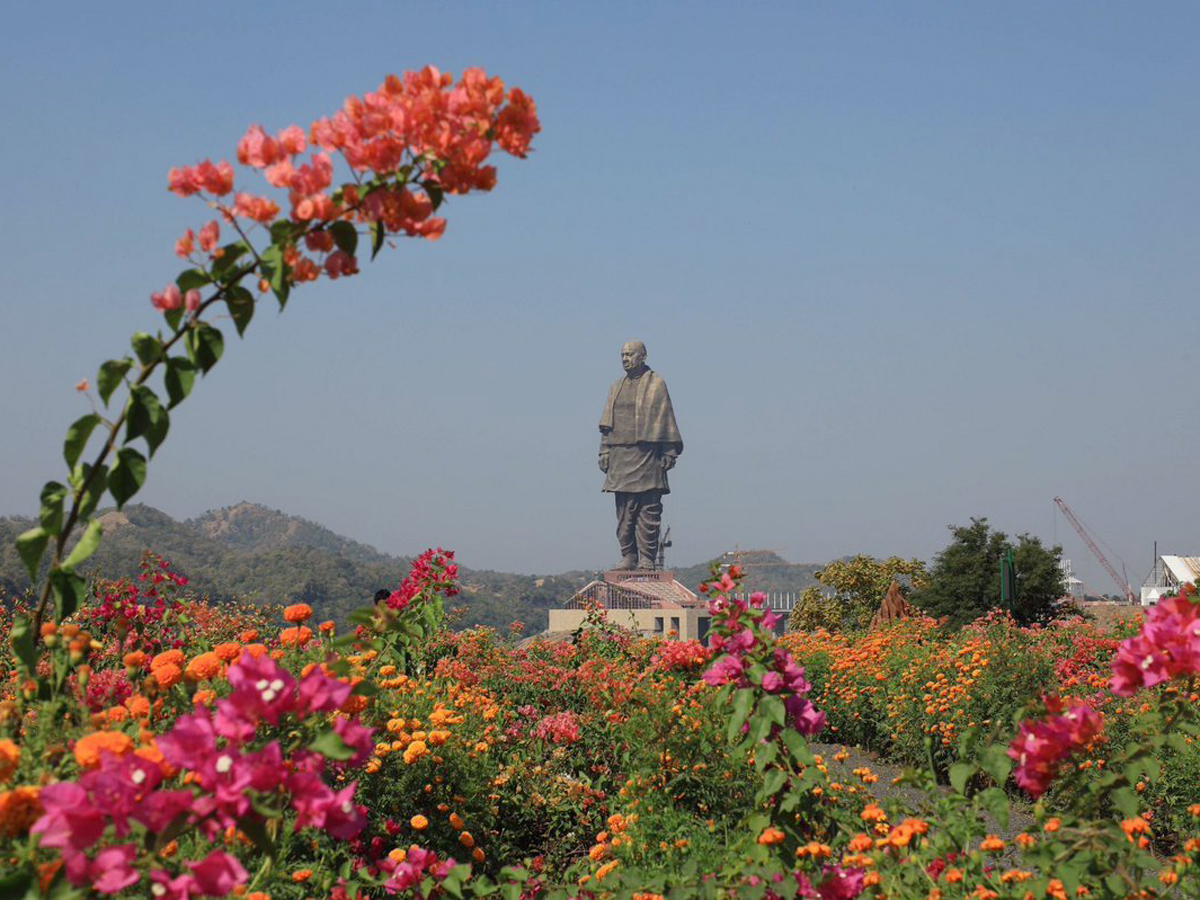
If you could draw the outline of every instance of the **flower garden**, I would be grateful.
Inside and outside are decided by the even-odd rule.
[[[27,611],[16,605],[2,623],[9,645],[0,711],[0,848],[3,896],[305,897],[438,896],[756,896],[976,898],[1196,896],[1200,826],[1193,684],[1199,665],[1196,606],[1181,596],[1111,638],[1079,620],[1024,630],[996,616],[947,637],[930,620],[911,620],[860,635],[771,634],[771,613],[734,599],[737,570],[706,585],[717,624],[710,646],[637,637],[597,621],[572,644],[536,643],[518,650],[487,629],[455,633],[442,629],[443,600],[455,593],[453,554],[433,550],[420,558],[406,582],[347,630],[313,620],[311,608],[215,607],[188,594],[186,580],[153,556],[128,580],[94,582],[89,600],[65,623],[44,622],[35,644]],[[920,804],[892,794],[866,766],[840,781],[807,740],[861,744],[911,764]],[[1002,839],[1012,801],[1027,809],[1028,826]]]
[[[531,98],[474,68],[454,78],[431,67],[396,77],[306,129],[250,127],[237,146],[237,161],[279,192],[277,199],[236,189],[233,165],[209,160],[170,170],[169,191],[203,200],[216,216],[175,241],[188,268],[150,299],[166,331],[134,333],[129,354],[100,364],[93,410],[69,426],[63,450],[68,476],[43,486],[38,524],[17,538],[17,549],[39,589],[0,608],[0,898],[211,897],[287,900],[383,897],[874,898],[878,900],[1200,898],[1200,763],[1196,676],[1200,673],[1200,608],[1186,592],[1108,634],[1079,620],[1026,629],[995,615],[953,633],[929,620],[910,620],[872,632],[776,634],[761,594],[742,601],[736,565],[702,585],[714,620],[707,645],[642,638],[609,626],[599,609],[573,642],[514,646],[489,630],[449,631],[443,604],[457,592],[453,553],[428,550],[397,589],[345,622],[319,621],[309,606],[216,605],[190,593],[186,577],[152,554],[122,580],[90,579],[79,571],[102,537],[95,511],[107,495],[120,507],[140,490],[176,409],[225,352],[213,313],[225,313],[242,336],[263,297],[285,304],[306,282],[357,275],[359,238],[369,239],[372,257],[399,237],[440,238],[444,198],[494,188],[493,148],[522,159],[540,126]],[[811,741],[857,745],[911,766],[893,785],[861,765],[844,778],[836,767],[849,751],[821,754]],[[335,158],[350,173],[335,190]]]

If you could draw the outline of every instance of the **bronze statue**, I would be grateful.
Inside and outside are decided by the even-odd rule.
[[[600,433],[599,467],[606,475],[602,491],[615,493],[618,539],[623,558],[617,568],[651,570],[657,567],[663,495],[669,492],[667,473],[684,449],[665,382],[646,365],[646,348],[642,342],[634,341],[622,345],[621,358],[626,375],[611,386],[599,424]]]

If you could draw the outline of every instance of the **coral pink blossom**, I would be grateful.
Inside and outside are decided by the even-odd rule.
[[[220,228],[217,220],[212,220],[202,227],[199,233],[198,240],[200,249],[204,252],[210,252],[218,245],[220,234]]]
[[[202,301],[201,292],[194,288],[187,291],[184,297],[184,303],[185,307],[188,312],[195,312],[200,306]]]
[[[283,152],[293,156],[304,152],[306,148],[306,138],[303,130],[294,124],[283,129],[277,136],[278,143]]]
[[[260,125],[252,125],[237,145],[237,158],[239,163],[257,168],[264,168],[279,160],[283,152],[278,142],[267,134]]]
[[[193,252],[195,235],[193,231],[189,228],[182,237],[177,240],[175,246],[175,251],[176,255],[182,258],[187,258]]]
[[[357,261],[354,257],[341,250],[337,250],[329,255],[325,262],[325,269],[331,280],[343,275],[352,275],[358,273]]]
[[[157,309],[161,311],[171,311],[179,309],[183,304],[183,297],[178,285],[171,283],[162,292],[152,293],[151,297],[152,305]]]
[[[1084,704],[1076,704],[1064,712],[1064,704],[1060,698],[1054,695],[1043,698],[1048,717],[1035,721],[1027,720],[1022,722],[1018,733],[1008,748],[1008,755],[1017,762],[1015,777],[1018,784],[1034,797],[1039,797],[1050,787],[1064,761],[1077,751],[1085,747],[1101,732],[1103,715]]]
[[[279,214],[279,206],[267,198],[257,197],[243,192],[236,194],[233,210],[235,215],[254,220],[263,223],[273,220]]]

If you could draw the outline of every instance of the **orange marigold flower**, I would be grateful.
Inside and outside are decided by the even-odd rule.
[[[1005,842],[995,835],[987,835],[980,845],[979,849],[986,852],[997,852],[1002,851],[1005,847]]]
[[[763,845],[775,845],[783,842],[786,836],[782,831],[772,826],[768,826],[758,837],[757,842]]]
[[[469,831],[462,831],[460,834],[458,839],[460,844],[467,848],[472,848],[475,844],[475,840]]]
[[[311,629],[303,625],[281,630],[279,638],[282,646],[287,647],[295,646],[299,647],[303,647],[311,640],[313,633]]]
[[[127,720],[130,716],[129,711],[123,706],[113,706],[104,711],[104,715],[107,720],[114,723],[118,723]]]
[[[179,683],[183,675],[183,671],[178,665],[170,664],[163,664],[152,669],[152,676],[160,688],[164,689],[168,689]]]
[[[869,835],[862,833],[858,833],[852,837],[848,845],[849,850],[855,853],[860,853],[869,849],[873,846],[873,842]]]
[[[298,624],[306,621],[312,617],[313,612],[312,607],[305,603],[297,603],[286,607],[283,614],[284,620],[294,624]]]
[[[428,748],[424,741],[417,740],[410,743],[403,753],[403,761],[407,764],[412,764],[428,753]]]
[[[860,817],[865,821],[885,822],[887,818],[887,814],[876,803],[869,803],[861,812]]]
[[[172,665],[182,668],[185,657],[182,651],[178,649],[170,649],[157,654],[151,661],[150,667],[152,670],[161,666],[168,665]]]
[[[464,820],[456,813],[451,813],[448,820],[452,828],[458,830],[462,830],[465,825]]]
[[[472,859],[477,863],[481,863],[486,859],[485,854],[482,848],[476,847],[472,851]]]
[[[1061,826],[1061,819],[1057,817],[1051,817],[1044,823],[1043,828],[1046,832],[1051,833],[1057,832]]]
[[[200,654],[190,661],[185,670],[185,675],[189,681],[195,682],[209,679],[220,673],[222,662],[215,652],[209,651]]]
[[[147,659],[147,654],[141,651],[132,651],[124,655],[123,660],[124,667],[129,670],[139,670],[145,667]]]
[[[239,657],[242,649],[241,644],[237,642],[224,642],[215,646],[212,652],[223,662],[231,662]]]
[[[1051,879],[1048,883],[1046,889],[1046,895],[1057,900],[1067,900],[1067,896],[1063,882],[1058,879]]]
[[[428,827],[429,821],[424,815],[416,814],[411,817],[410,824],[413,829],[420,831],[424,830]]]
[[[1194,817],[1200,817],[1200,802],[1195,804],[1190,804],[1187,808],[1188,813]]]
[[[312,876],[314,872],[310,869],[301,869],[292,873],[291,878],[293,882],[300,883],[307,882]]]
[[[6,781],[16,769],[20,756],[20,750],[17,744],[9,738],[0,739],[0,782]]]
[[[600,881],[613,872],[619,865],[619,861],[614,860],[601,866],[597,871],[595,875],[596,880]]]
[[[129,736],[121,732],[109,731],[96,731],[77,740],[74,750],[74,756],[79,766],[83,768],[91,768],[99,764],[103,752],[108,752],[118,756],[123,756],[133,750],[133,741]]]
[[[1126,819],[1121,822],[1121,827],[1130,842],[1134,842],[1134,835],[1148,834],[1150,830],[1148,822],[1143,818],[1139,816],[1130,819]]]
[[[962,870],[955,868],[949,868],[945,870],[944,876],[947,883],[953,884],[961,882],[964,877]]]
[[[243,643],[250,643],[258,640],[258,631],[254,629],[250,629],[242,632],[239,636],[240,641]]]
[[[133,717],[140,719],[146,718],[150,715],[151,707],[149,699],[142,695],[132,695],[125,700],[124,704]]]
[[[995,900],[1000,896],[997,892],[988,888],[983,885],[979,885],[971,892],[969,896],[982,900]]]
[[[258,658],[267,654],[267,650],[266,646],[260,643],[246,643],[241,649],[243,654],[248,654],[253,658]]]
[[[215,702],[216,694],[214,690],[208,689],[197,690],[193,696],[193,705],[202,706],[210,706]]]
[[[318,625],[318,631],[323,634],[331,634],[335,629],[335,622],[332,620],[326,620]]]
[[[35,786],[20,786],[8,791],[0,792],[0,838],[12,838],[24,835],[42,813],[42,809],[39,800],[39,788]]]
[[[403,863],[407,856],[407,851],[402,848],[395,848],[388,852],[388,858],[396,863]]]

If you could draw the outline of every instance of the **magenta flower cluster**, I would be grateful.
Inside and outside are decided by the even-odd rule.
[[[107,846],[88,856],[110,830],[118,842],[130,836],[134,822],[151,834],[178,833],[196,826],[212,841],[226,829],[263,820],[255,805],[281,810],[287,805],[296,813],[296,828],[316,827],[344,840],[356,836],[366,824],[365,809],[354,802],[355,782],[336,792],[325,783],[326,756],[304,746],[286,753],[276,739],[256,748],[251,746],[261,724],[279,725],[288,715],[297,723],[314,714],[334,712],[348,699],[352,688],[315,668],[298,682],[268,657],[245,657],[227,672],[233,691],[218,703],[215,716],[204,708],[179,718],[170,732],[156,739],[157,746],[168,766],[191,773],[191,785],[178,789],[165,788],[163,766],[137,754],[121,757],[104,752],[98,767],[81,775],[77,781],[46,785],[40,795],[44,813],[30,830],[40,836],[41,846],[60,849],[68,879],[77,886],[89,884],[99,893],[117,893],[139,882],[142,876],[136,866],[141,841]],[[166,900],[184,900],[196,896],[225,896],[248,877],[236,857],[215,851],[178,874],[152,868],[148,895]],[[366,760],[372,749],[371,730],[353,720],[335,718],[334,731],[354,754],[352,765]]]
[[[780,619],[772,610],[762,608],[766,598],[762,592],[752,593],[746,601],[735,596],[737,581],[727,572],[701,588],[710,595],[709,609],[714,618],[709,643],[711,650],[722,653],[702,677],[705,682],[716,687],[731,684],[741,688],[757,686],[766,693],[781,696],[789,725],[802,734],[813,735],[825,728],[826,716],[813,705],[807,696],[811,688],[804,671],[784,648],[775,647],[773,629]]]
[[[1189,677],[1200,673],[1200,610],[1190,599],[1187,591],[1165,599],[1147,611],[1141,632],[1119,646],[1112,662],[1112,677],[1109,684],[1110,690],[1118,696],[1131,697],[1138,691],[1178,677]]]
[[[1017,764],[1014,775],[1018,784],[1035,798],[1041,796],[1050,786],[1065,761],[1092,742],[1101,733],[1103,718],[1100,713],[1084,703],[1075,703],[1069,709],[1057,695],[1042,698],[1048,715],[1038,720],[1027,719],[1022,722],[1017,735],[1009,746],[1007,753]]]

